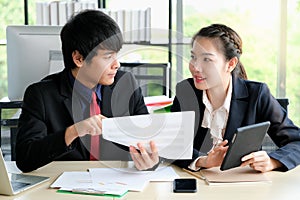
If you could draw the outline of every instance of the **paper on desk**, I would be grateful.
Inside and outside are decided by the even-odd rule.
[[[125,117],[107,118],[102,120],[102,134],[104,139],[127,146],[132,145],[136,147],[137,142],[142,142],[147,150],[150,152],[149,141],[154,141],[158,149],[159,156],[169,159],[191,159],[193,150],[194,125],[195,115],[194,111],[187,111],[183,112],[162,113],[143,115],[129,116]]]
[[[78,193],[95,194],[99,194],[106,195],[104,194],[118,195],[122,195],[128,191],[128,187],[125,185],[120,184],[111,182],[111,181],[107,182],[108,178],[106,181],[98,182],[94,182],[90,174],[90,172],[76,171],[71,171],[73,172],[66,172],[62,173],[59,177],[50,187],[51,188],[59,188],[60,191],[66,191]]]
[[[56,180],[55,182],[50,185],[50,188],[58,188],[65,187],[69,188],[82,187],[92,187],[92,180],[89,172],[79,171],[74,171],[72,172],[65,172],[60,175]]]
[[[110,183],[114,183],[122,185],[127,187],[129,191],[142,191],[147,184],[151,181],[173,181],[174,179],[179,177],[172,167],[168,166],[162,166],[164,167],[159,167],[154,171],[139,171],[134,168],[93,168],[89,169],[92,179],[94,184],[100,184],[108,180]]]

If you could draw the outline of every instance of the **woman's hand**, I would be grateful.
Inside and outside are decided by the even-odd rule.
[[[282,164],[278,161],[269,157],[266,151],[258,151],[249,154],[245,156],[241,159],[243,163],[242,162],[241,166],[245,166],[248,165],[255,170],[262,172],[272,171],[274,169],[282,167]]]
[[[138,147],[140,152],[139,152],[132,146],[130,146],[130,152],[133,162],[134,160],[135,167],[139,170],[146,170],[151,168],[158,164],[159,160],[158,152],[155,144],[152,140],[150,143],[151,152],[147,152],[143,145],[140,143],[137,144]]]
[[[219,166],[222,164],[223,160],[228,148],[229,147],[225,145],[229,142],[226,140],[224,140],[210,151],[207,156],[204,156],[199,159],[196,164],[196,167],[200,167],[209,168]]]

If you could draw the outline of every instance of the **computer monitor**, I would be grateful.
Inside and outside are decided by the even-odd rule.
[[[62,27],[60,26],[42,26],[22,25],[17,26],[8,26],[6,30],[7,44],[7,56],[8,90],[8,97],[10,101],[21,100],[23,99],[25,89],[31,84],[40,80],[47,75],[61,70],[64,68],[61,50],[60,32]]]

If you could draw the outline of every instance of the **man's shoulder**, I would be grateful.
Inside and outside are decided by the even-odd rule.
[[[55,87],[56,88],[60,83],[62,79],[66,79],[62,77],[65,76],[66,76],[64,71],[48,75],[43,78],[39,81],[31,84],[29,87],[30,88],[35,87],[33,88],[48,89]],[[64,81],[68,81],[67,79]]]
[[[65,70],[61,71],[56,73],[50,74],[41,79],[40,83],[41,82],[54,81],[55,81],[59,80],[62,76],[66,76],[67,78],[67,73],[69,73]]]

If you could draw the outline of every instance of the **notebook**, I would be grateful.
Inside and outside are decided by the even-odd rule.
[[[270,178],[263,173],[254,170],[248,166],[243,167],[234,168],[224,171],[222,171],[217,167],[212,168],[208,169],[204,169],[199,172],[208,185],[213,185],[234,184],[247,184],[270,183],[272,182]]]
[[[21,174],[12,173],[8,173],[3,156],[2,152],[0,147],[0,172],[1,176],[0,181],[0,194],[9,195],[14,195],[33,187],[46,181],[49,180],[49,177],[38,176]]]

